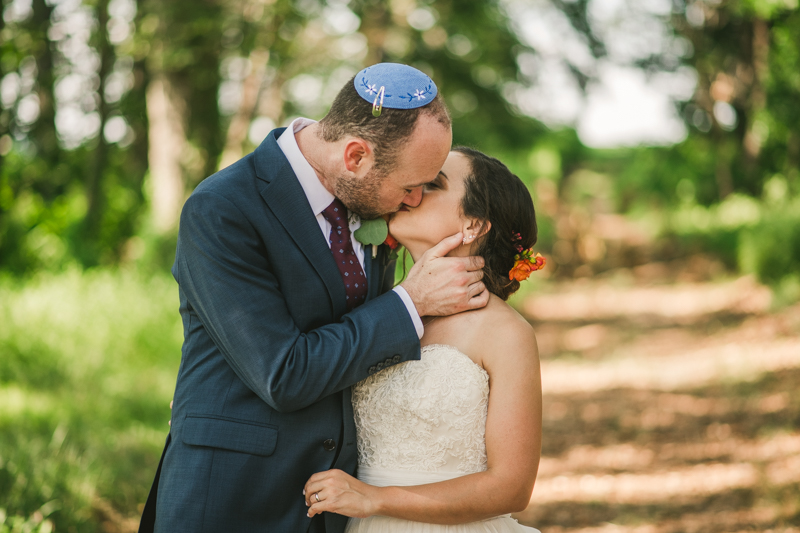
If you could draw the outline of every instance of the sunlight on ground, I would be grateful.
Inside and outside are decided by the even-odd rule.
[[[747,532],[799,533],[800,495],[800,398],[793,392],[800,377],[800,304],[770,313],[771,292],[748,277],[729,282],[617,287],[598,281],[566,283],[549,294],[531,295],[520,307],[536,328],[541,350],[544,400],[544,450],[538,478],[529,508],[515,517],[548,533],[730,533]]]
[[[716,312],[749,313],[765,312],[772,302],[769,289],[759,284],[751,277],[744,277],[735,281],[718,284],[703,283],[648,287],[618,288],[604,284],[587,285],[582,283],[576,283],[562,291],[552,294],[533,297],[523,307],[524,312],[534,320],[598,320],[622,317],[650,316],[677,319],[694,319]]]
[[[607,361],[592,363],[562,361],[542,362],[543,386],[545,393],[558,393],[605,390],[623,387],[669,390],[712,383],[721,379],[750,380],[757,378],[762,373],[800,366],[800,339],[783,339],[771,341],[751,342],[738,344],[726,343],[659,358],[655,361],[648,359],[646,352]]]
[[[531,501],[538,504],[556,501],[590,501],[601,500],[607,503],[654,503],[679,499],[690,499],[700,495],[709,495],[734,488],[751,487],[757,483],[757,470],[750,464],[742,463],[729,465],[721,464],[702,464],[691,467],[648,474],[625,474],[596,476],[588,474],[569,476],[562,475],[552,479],[543,479],[539,481]]]

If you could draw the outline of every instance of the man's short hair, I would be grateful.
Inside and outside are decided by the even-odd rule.
[[[360,138],[370,143],[374,151],[376,171],[382,174],[392,171],[395,164],[398,152],[412,133],[419,117],[423,114],[430,114],[441,124],[447,128],[451,127],[451,120],[444,101],[438,93],[427,105],[412,109],[394,109],[383,107],[380,117],[374,117],[372,113],[373,104],[365,100],[359,95],[354,86],[354,76],[338,93],[327,115],[319,121],[323,141],[335,142],[347,136]]]

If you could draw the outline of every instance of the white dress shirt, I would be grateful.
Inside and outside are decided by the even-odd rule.
[[[277,143],[283,152],[302,187],[324,237],[330,246],[329,238],[331,226],[322,213],[335,198],[324,186],[320,181],[317,175],[300,150],[294,135],[307,126],[316,122],[306,118],[297,118],[289,125],[284,133],[278,138]],[[399,286],[393,288],[405,305],[415,327],[417,333],[420,339],[425,331],[420,317],[413,302],[405,289]],[[365,252],[363,244],[356,240],[354,232],[361,227],[360,218],[348,210],[349,227],[351,232],[351,242],[359,262],[366,273],[364,256]],[[373,281],[368,279],[368,284]]]

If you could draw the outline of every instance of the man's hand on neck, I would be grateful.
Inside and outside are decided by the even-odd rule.
[[[406,279],[401,284],[413,302],[420,316],[446,316],[465,311],[482,308],[488,303],[490,294],[482,282],[484,259],[478,256],[462,257],[448,257],[447,254],[462,244],[463,233],[460,233],[444,239],[438,244],[424,253],[411,269]]]

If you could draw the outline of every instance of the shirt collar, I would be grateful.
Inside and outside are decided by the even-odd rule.
[[[278,139],[277,143],[283,152],[303,189],[312,210],[315,216],[320,215],[324,209],[328,207],[335,198],[324,186],[320,181],[316,173],[300,150],[295,137],[296,133],[308,126],[316,123],[316,121],[301,117],[294,120]]]

